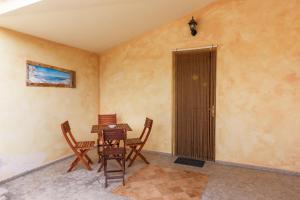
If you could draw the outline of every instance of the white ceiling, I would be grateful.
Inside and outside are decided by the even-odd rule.
[[[4,13],[9,12],[13,10],[19,9],[19,8],[30,5],[31,4],[33,4],[39,1],[42,1],[40,0],[0,0],[0,15]]]
[[[106,49],[110,48],[158,26],[181,17],[196,9],[198,9],[215,0],[44,0],[34,4],[0,15],[0,26],[46,39],[98,53]]]

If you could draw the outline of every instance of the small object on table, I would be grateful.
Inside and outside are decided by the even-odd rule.
[[[107,126],[110,128],[115,128],[116,126],[116,124],[111,124]]]

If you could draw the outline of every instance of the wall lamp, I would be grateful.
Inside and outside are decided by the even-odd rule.
[[[192,17],[192,18],[189,22],[188,24],[190,28],[191,34],[193,36],[195,36],[197,33],[197,23],[194,19],[194,17]]]

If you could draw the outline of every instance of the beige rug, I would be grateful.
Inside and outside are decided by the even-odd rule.
[[[128,178],[125,186],[120,186],[113,190],[113,193],[119,195],[127,197],[134,200],[195,200],[199,200],[202,193],[208,180],[207,176],[198,172],[184,170],[176,168],[168,167],[162,167],[154,165],[148,165],[140,170],[136,173]]]

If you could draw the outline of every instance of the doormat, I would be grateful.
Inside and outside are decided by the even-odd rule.
[[[180,157],[178,157],[175,161],[174,163],[193,166],[199,167],[203,167],[205,163],[205,161],[192,159]]]

